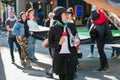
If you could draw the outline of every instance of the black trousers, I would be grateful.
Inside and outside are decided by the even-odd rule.
[[[8,41],[8,43],[10,47],[10,53],[12,61],[14,61],[14,52],[13,54],[14,50],[14,43],[15,43],[18,49],[19,55],[21,60],[21,48],[19,44],[16,39],[17,38],[10,38],[9,36]]]
[[[109,68],[107,58],[105,53],[104,50],[105,43],[101,41],[98,40],[97,42],[96,40],[97,44],[98,52],[100,56],[100,68],[102,69]]]
[[[74,80],[74,73],[72,74],[59,74],[59,79],[62,80]]]

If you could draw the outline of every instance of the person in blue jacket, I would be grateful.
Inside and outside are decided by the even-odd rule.
[[[21,20],[16,22],[13,28],[12,33],[14,35],[16,35],[17,40],[21,47],[21,65],[25,67],[31,67],[30,63],[28,59],[28,42],[29,32],[29,28],[27,24],[27,20],[25,12],[21,12],[20,15]]]

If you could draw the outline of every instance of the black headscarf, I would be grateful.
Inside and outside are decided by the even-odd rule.
[[[98,10],[94,10],[93,12],[92,10],[91,16],[92,20],[96,20],[99,19],[100,16],[98,12],[96,11]]]
[[[63,24],[63,22],[61,16],[62,13],[66,13],[67,11],[64,7],[60,6],[56,7],[53,11],[54,15],[55,14],[53,18],[55,20],[57,20]]]
[[[20,18],[19,22],[23,24],[24,24],[25,33],[24,37],[29,37],[29,26],[27,24],[27,18],[26,21],[23,21],[22,19],[22,15],[26,13],[25,12],[21,12],[20,14]]]

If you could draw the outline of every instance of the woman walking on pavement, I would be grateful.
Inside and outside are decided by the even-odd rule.
[[[76,39],[73,43],[72,41],[77,33],[76,28],[75,30],[75,25],[71,23],[67,23],[67,16],[66,9],[64,7],[58,6],[60,7],[56,7],[53,11],[55,15],[54,18],[55,21],[56,19],[56,22],[54,26],[52,27],[51,28],[49,32],[48,43],[49,41],[49,47],[54,48],[55,48],[55,52],[53,56],[53,72],[59,75],[59,79],[62,80],[74,80],[74,74],[76,71],[77,66],[78,62],[77,51],[75,46],[78,46],[80,44],[80,40],[78,39]]]
[[[25,67],[31,67],[30,63],[28,59],[28,42],[29,32],[29,28],[27,24],[27,20],[25,12],[21,12],[20,14],[20,18],[21,20],[16,22],[13,28],[12,33],[14,35],[16,35],[17,40],[21,47],[21,65]]]
[[[100,54],[100,68],[99,68],[94,71],[101,71],[108,72],[109,70],[108,62],[107,59],[106,55],[104,51],[104,47],[106,40],[106,28],[110,28],[106,25],[108,25],[108,20],[104,13],[101,9],[98,9],[94,11],[93,10],[91,15],[93,22],[93,23],[95,27],[96,32],[95,30],[96,34],[95,32],[96,36],[95,35],[94,39],[97,45],[99,56]]]
[[[35,56],[35,47],[36,39],[31,36],[34,34],[34,31],[39,29],[37,24],[36,19],[34,15],[34,10],[30,8],[31,9],[28,9],[27,13],[26,11],[27,19],[28,19],[27,23],[29,27],[30,34],[28,42],[28,52],[29,60],[34,61],[38,60]]]

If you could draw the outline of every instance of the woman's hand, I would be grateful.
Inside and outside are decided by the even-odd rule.
[[[18,36],[18,40],[20,41],[23,41],[23,36]]]
[[[60,38],[59,45],[61,45],[65,42],[65,38],[63,36]]]
[[[33,34],[33,32],[30,32],[31,37]]]
[[[42,44],[43,49],[44,48],[48,47],[48,39],[45,39]]]
[[[75,46],[79,46],[80,44],[80,40],[75,40]]]

